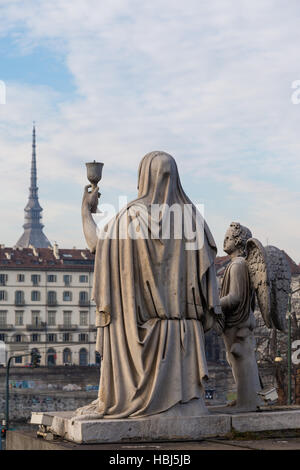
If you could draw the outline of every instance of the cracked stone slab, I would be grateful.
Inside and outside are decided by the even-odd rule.
[[[245,413],[237,415],[231,415],[232,419],[232,428],[237,431],[242,432],[253,432],[278,430],[295,429],[300,429],[300,410],[292,410],[290,411],[278,411],[254,413]]]
[[[64,439],[78,443],[106,443],[162,441],[199,440],[208,437],[224,436],[231,430],[231,417],[224,415],[206,415],[195,417],[168,417],[162,418],[154,417],[150,417],[134,419],[107,419],[84,421],[75,421],[58,413],[54,415],[50,430],[54,434],[63,437]]]

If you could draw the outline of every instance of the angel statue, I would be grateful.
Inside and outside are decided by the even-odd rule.
[[[256,323],[254,312],[256,299],[265,324],[269,328],[275,328],[282,331],[286,331],[286,316],[291,277],[289,265],[282,251],[273,246],[263,247],[259,240],[253,238],[250,230],[239,223],[232,222],[225,235],[224,244],[224,251],[230,256],[231,260],[225,271],[222,283],[220,298],[223,317],[218,323],[223,331],[223,337],[226,348],[227,359],[231,367],[237,388],[237,398],[234,406],[235,410],[246,411],[255,411],[262,403],[258,393],[262,388],[256,359],[254,330]]]

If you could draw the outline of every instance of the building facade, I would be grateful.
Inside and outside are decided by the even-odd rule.
[[[1,245],[0,252],[0,340],[5,343],[6,355],[25,354],[37,349],[41,356],[41,365],[48,366],[71,364],[83,366],[98,363],[99,358],[95,351],[96,330],[95,325],[95,304],[91,301],[94,261],[94,257],[88,250],[70,249],[60,249],[55,244],[53,248],[6,248]],[[16,359],[14,364],[23,366],[31,362],[30,356]]]

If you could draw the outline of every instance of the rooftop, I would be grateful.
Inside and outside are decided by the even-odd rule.
[[[217,275],[222,275],[227,265],[230,261],[230,257],[227,255],[228,256],[216,257],[216,258],[215,262]],[[300,274],[300,265],[297,265],[295,261],[293,261],[291,257],[283,250],[284,255],[285,255],[291,270],[291,274],[293,275]]]
[[[27,269],[58,270],[83,270],[92,271],[94,266],[94,255],[87,249],[75,249],[59,248],[57,244],[50,248],[36,248],[32,246],[28,248],[12,247],[6,247],[0,244],[0,270],[7,269]],[[230,261],[230,256],[224,256],[216,257],[215,263],[217,275],[222,275],[227,265]],[[291,269],[292,275],[300,274],[300,265],[298,265],[284,252]]]
[[[62,247],[60,250],[56,244],[53,248],[33,248],[35,247],[25,248],[15,247],[11,248],[0,245],[0,270],[9,269],[30,269],[53,270],[81,270],[92,271],[94,264],[94,255],[87,249],[63,249]]]

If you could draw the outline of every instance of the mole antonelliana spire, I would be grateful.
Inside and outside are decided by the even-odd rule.
[[[51,247],[51,244],[43,232],[44,225],[41,222],[42,216],[41,214],[43,210],[39,203],[38,196],[37,178],[36,155],[36,141],[35,124],[33,124],[32,150],[31,171],[29,194],[28,202],[24,210],[25,214],[25,222],[23,226],[24,230],[23,234],[16,244],[17,247],[25,247],[33,246],[36,248],[44,248]]]

